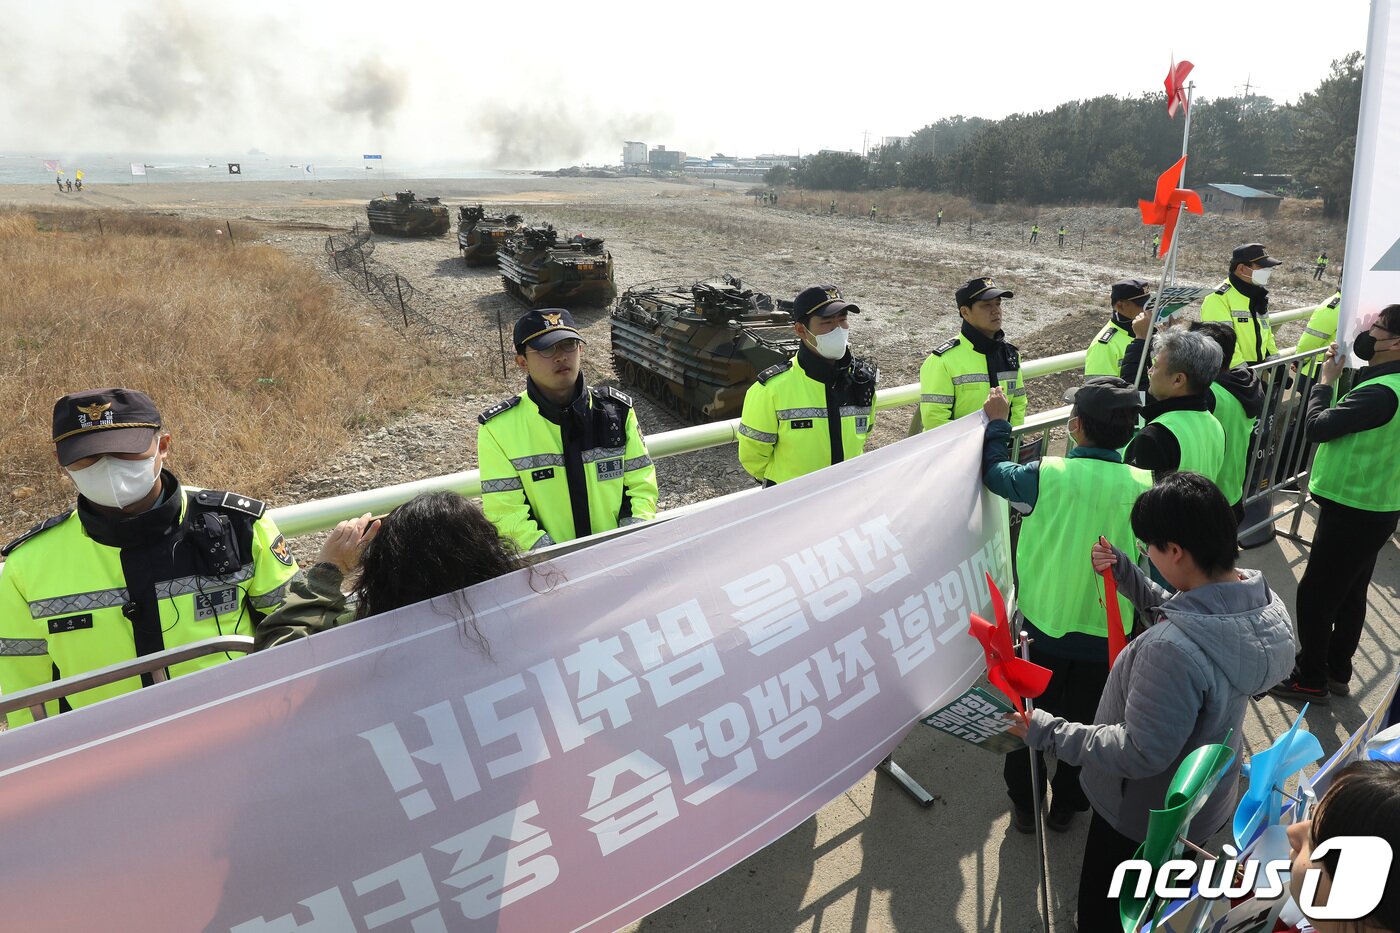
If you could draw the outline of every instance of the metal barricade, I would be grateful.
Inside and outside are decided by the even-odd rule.
[[[1306,363],[1319,361],[1327,354],[1325,348],[1278,357],[1250,367],[1262,382],[1265,393],[1264,407],[1251,438],[1242,503],[1245,516],[1238,533],[1241,543],[1248,547],[1266,543],[1274,534],[1273,525],[1291,514],[1292,521],[1288,532],[1277,532],[1298,541],[1298,528],[1308,496],[1307,483],[1313,446],[1306,442],[1305,425],[1308,396],[1315,380],[1302,374]],[[1275,508],[1275,495],[1287,496],[1291,501],[1283,508]]]
[[[149,673],[157,684],[169,678],[168,667],[216,653],[250,653],[255,639],[241,635],[225,635],[183,645],[118,663],[0,697],[0,732],[6,728],[6,718],[9,713],[28,708],[36,721],[47,718],[45,704],[90,689]]]

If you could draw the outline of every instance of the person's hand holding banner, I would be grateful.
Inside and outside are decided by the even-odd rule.
[[[1101,535],[1091,552],[1091,558],[1095,571],[1102,575],[1104,584],[1104,605],[1106,609],[1109,659],[1110,669],[1120,652],[1126,647],[1126,634],[1124,630],[1113,569],[1116,558],[1108,541]]]
[[[999,385],[990,390],[988,397],[984,403],[983,410],[989,421],[1002,420],[1008,420],[1011,408],[1009,400],[1004,391]]]

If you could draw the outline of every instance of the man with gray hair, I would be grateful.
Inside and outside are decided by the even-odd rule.
[[[1179,329],[1169,329],[1157,337],[1154,344],[1156,352],[1148,372],[1148,402],[1141,413],[1147,424],[1128,445],[1123,459],[1128,464],[1151,471],[1158,480],[1173,472],[1196,472],[1214,481],[1219,477],[1225,454],[1225,436],[1220,424],[1212,415],[1213,403],[1210,387],[1219,372],[1223,355],[1220,347],[1203,334]]]

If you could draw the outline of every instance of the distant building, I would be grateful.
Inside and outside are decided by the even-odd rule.
[[[664,145],[653,148],[648,154],[648,163],[651,170],[664,171],[680,171],[686,159],[685,152],[677,150],[667,150]]]
[[[897,146],[901,147],[909,145],[911,136],[886,136],[882,138],[881,147],[888,148]]]
[[[1192,188],[1200,197],[1204,208],[1209,213],[1253,215],[1269,219],[1274,216],[1282,199],[1278,196],[1249,186],[1238,184],[1208,184]]]
[[[624,168],[636,166],[646,166],[648,162],[648,154],[646,142],[625,141],[622,155],[622,163]]]

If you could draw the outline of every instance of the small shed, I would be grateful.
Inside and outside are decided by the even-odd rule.
[[[1200,196],[1205,210],[1211,213],[1255,215],[1270,219],[1276,213],[1282,197],[1249,186],[1238,184],[1209,184],[1195,187],[1192,189]]]

